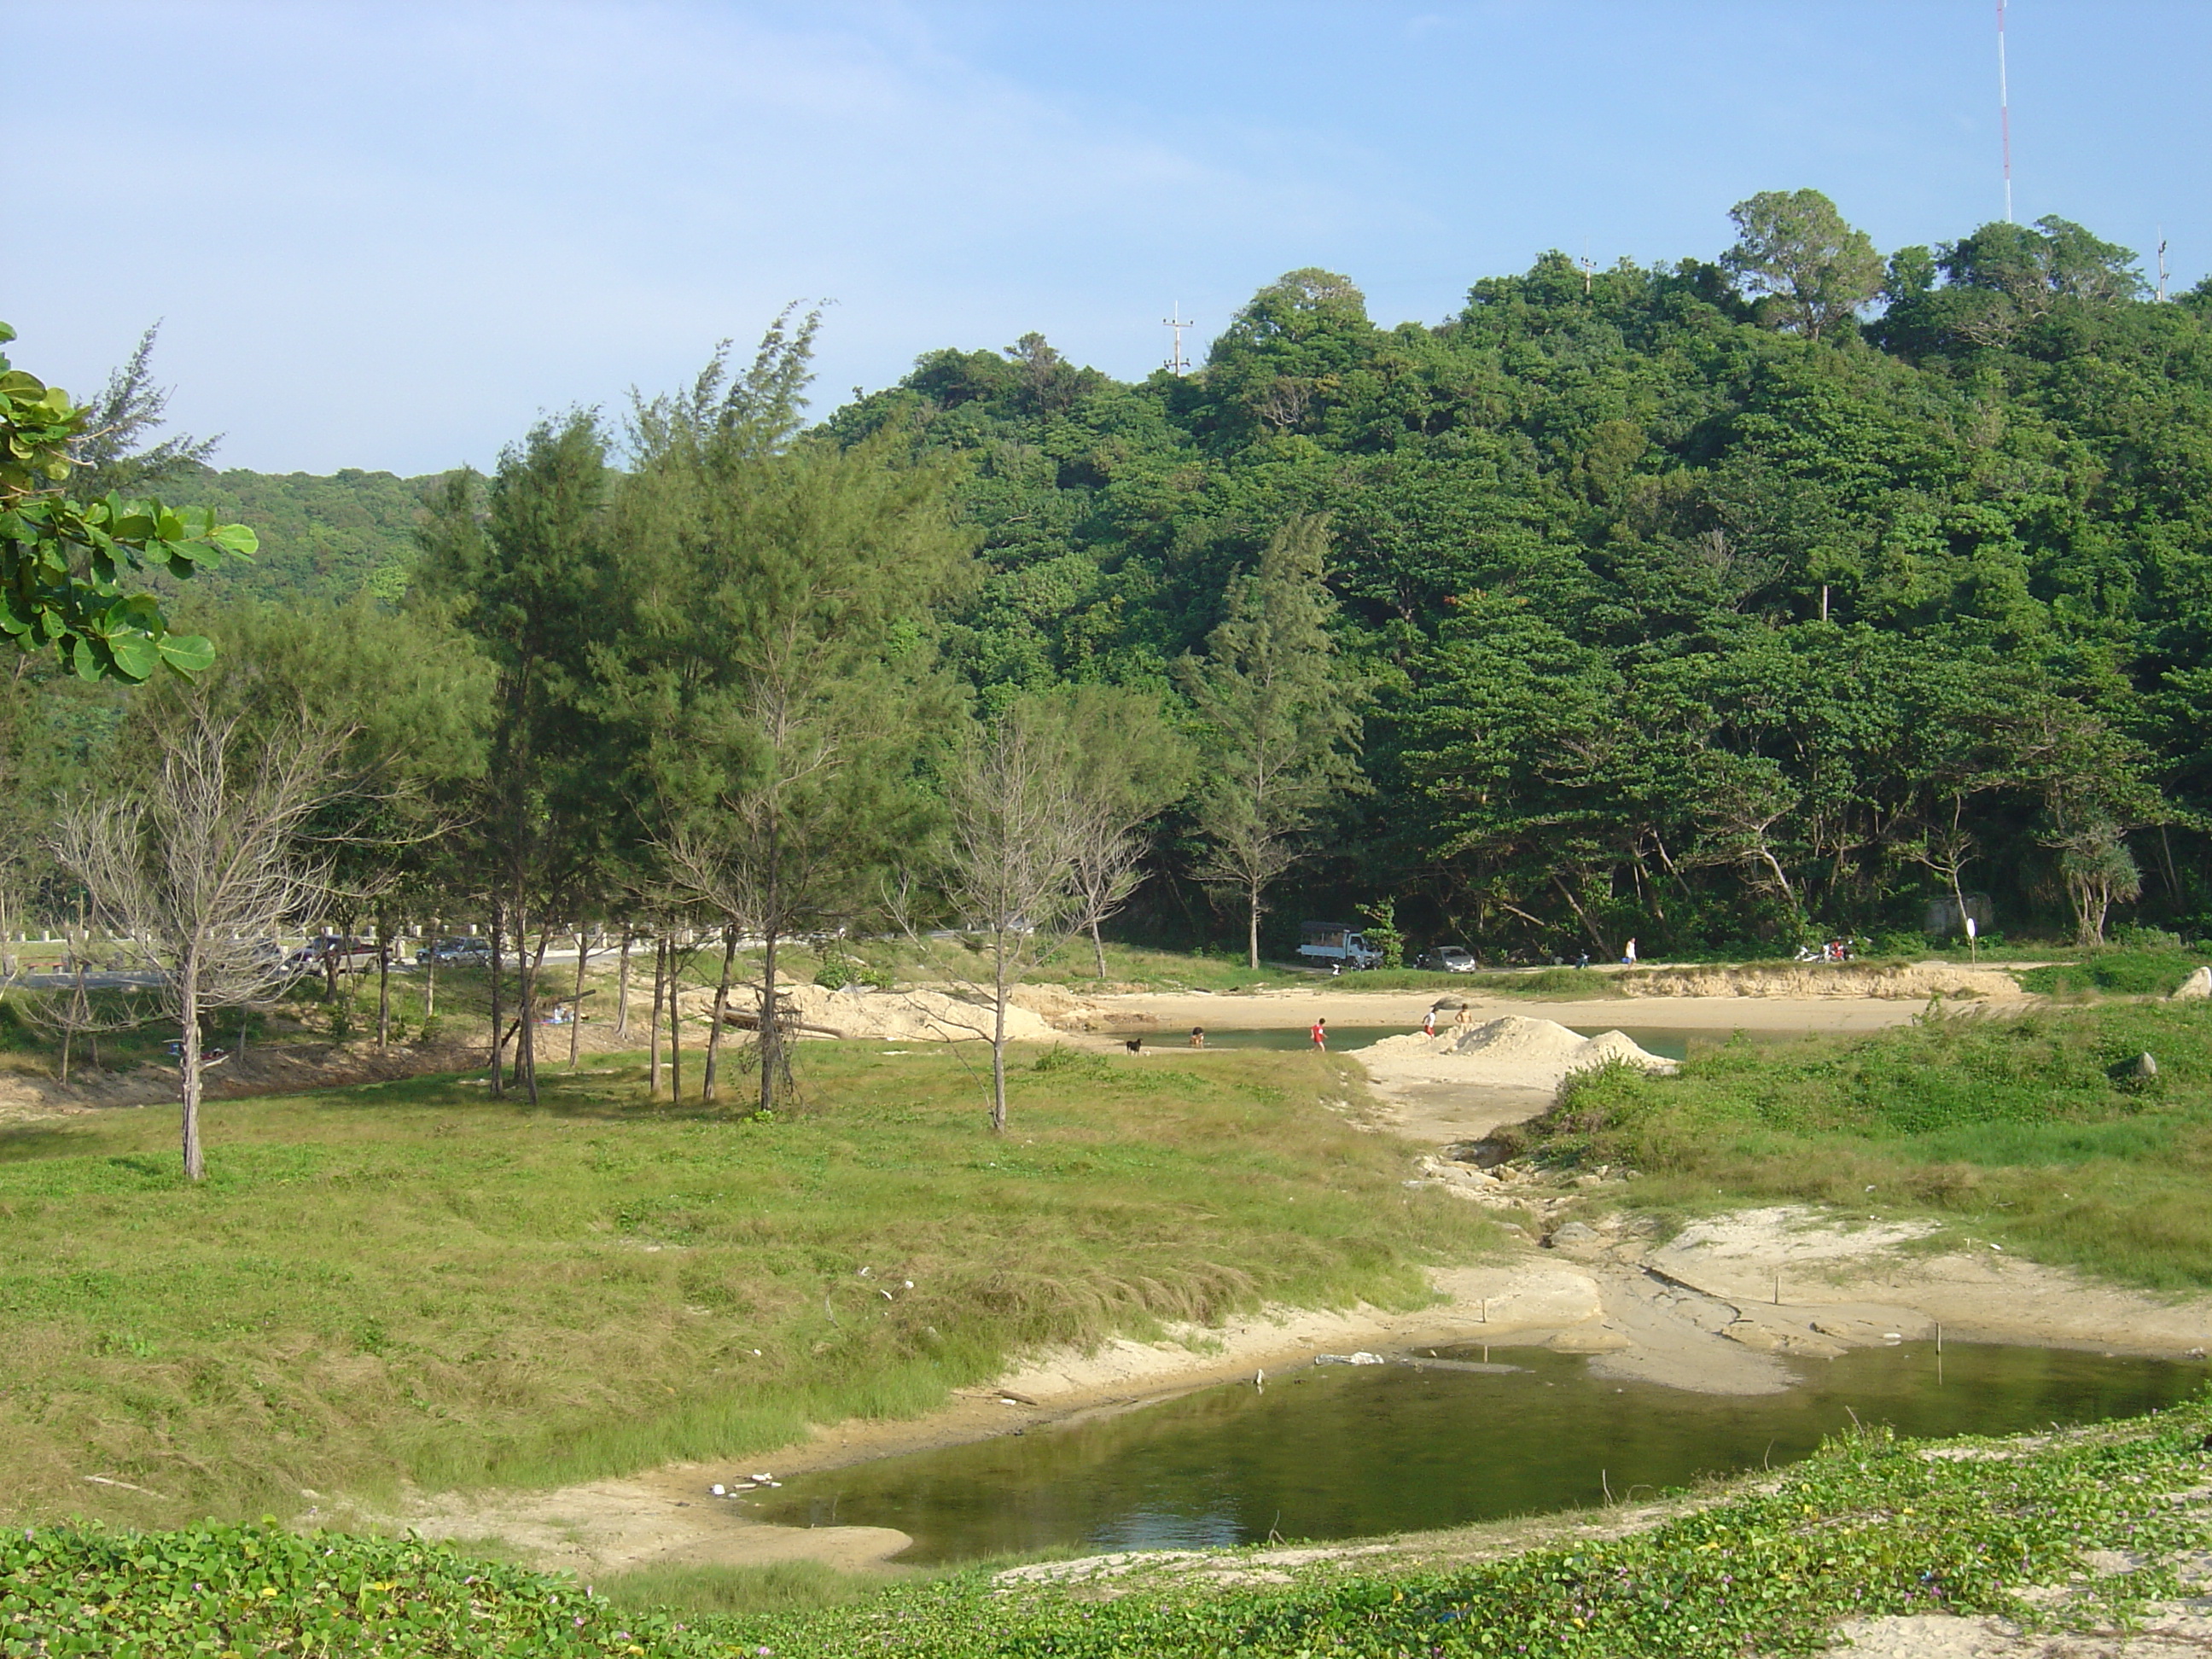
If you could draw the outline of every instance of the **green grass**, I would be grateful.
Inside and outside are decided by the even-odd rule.
[[[1096,1066],[1017,1073],[1009,1136],[992,1138],[975,1059],[944,1047],[810,1043],[800,1056],[803,1115],[764,1124],[648,1104],[634,1061],[542,1073],[543,1109],[491,1100],[480,1080],[429,1078],[302,1097],[217,1102],[208,1109],[209,1180],[181,1182],[167,1109],[115,1110],[0,1133],[0,1509],[23,1519],[80,1512],[143,1522],[301,1510],[301,1491],[372,1497],[408,1480],[429,1486],[546,1484],[789,1443],[810,1422],[919,1413],[996,1370],[1012,1349],[1218,1316],[1273,1297],[1307,1305],[1425,1301],[1424,1264],[1481,1255],[1498,1235],[1443,1194],[1405,1188],[1406,1149],[1351,1128],[1317,1103],[1357,1090],[1348,1062],[1304,1054],[1109,1056]],[[94,1474],[146,1488],[157,1498],[85,1482]]]
[[[845,1572],[817,1561],[795,1560],[749,1567],[690,1565],[647,1567],[606,1579],[597,1586],[618,1607],[648,1614],[659,1608],[686,1620],[734,1615],[803,1613],[848,1605],[881,1594],[886,1583],[885,1571]]]
[[[183,1652],[398,1654],[462,1659],[624,1655],[629,1659],[909,1656],[911,1659],[1100,1659],[1333,1655],[1355,1659],[1490,1655],[1566,1659],[1650,1653],[1696,1659],[1820,1654],[1839,1620],[1901,1614],[1993,1614],[2034,1629],[2125,1626],[2153,1600],[2184,1595],[2175,1565],[2203,1547],[2203,1515],[2169,1495],[2202,1488],[2212,1408],[2201,1402],[2142,1419],[2026,1442],[1977,1442],[1979,1456],[1933,1457],[1879,1431],[1853,1431],[1785,1473],[1644,1531],[1583,1540],[1439,1570],[1339,1560],[1268,1571],[1288,1583],[1194,1579],[1171,1568],[1133,1573],[1104,1596],[1088,1586],[1004,1585],[974,1570],[824,1607],[843,1587],[789,1573],[768,1595],[789,1607],[713,1610],[712,1573],[667,1575],[691,1605],[678,1613],[590,1593],[567,1578],[483,1562],[420,1543],[214,1526],[160,1534],[51,1528],[0,1534],[0,1638],[9,1652],[95,1654],[128,1659]],[[2064,1607],[2021,1595],[2045,1585],[2072,1588]]]
[[[1474,997],[1516,996],[1552,1000],[1581,1000],[1615,999],[1623,995],[1613,973],[1561,968],[1457,974],[1401,968],[1359,970],[1326,981],[1329,989],[1350,992],[1427,991]]]
[[[1755,1045],[1740,1041],[1695,1056],[1673,1078],[1615,1068],[1572,1081],[1553,1111],[1519,1133],[1528,1148],[1553,1161],[1625,1164],[1641,1172],[1631,1201],[1689,1209],[1775,1197],[1820,1201],[1849,1210],[1919,1208],[1972,1224],[1976,1236],[2131,1283],[2174,1290],[2212,1286],[2212,1210],[2202,1200],[2212,1168],[2212,1005],[2112,1002],[2002,1018],[1930,1018],[1869,1037]],[[2141,1052],[2154,1055],[2159,1075],[2144,1084],[2129,1068]]]
[[[2058,998],[2103,995],[2165,996],[2204,963],[2203,956],[2177,949],[2142,951],[2114,949],[2085,953],[2075,961],[2027,969],[2018,975],[2024,990]]]

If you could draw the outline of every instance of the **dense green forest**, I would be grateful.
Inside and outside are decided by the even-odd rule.
[[[278,475],[205,468],[178,475],[163,487],[179,498],[213,508],[225,520],[249,525],[261,540],[255,563],[227,566],[216,580],[224,590],[272,602],[343,602],[362,592],[392,602],[404,595],[416,551],[415,536],[427,494],[438,477],[402,479],[391,473],[345,469],[329,477],[298,473]]]
[[[2062,929],[2142,887],[2149,915],[2211,929],[2204,861],[2206,630],[2212,623],[2212,292],[2154,303],[2123,250],[2053,220],[1870,259],[1851,293],[1848,231],[1809,251],[1817,276],[1844,279],[1826,328],[1753,223],[1729,259],[1589,271],[1553,252],[1521,276],[1483,279],[1443,325],[1378,327],[1344,276],[1302,270],[1259,292],[1192,375],[1125,385],[1064,362],[1034,336],[1003,354],[935,352],[901,384],[830,417],[843,437],[900,424],[923,447],[972,459],[962,494],[990,573],[948,641],[967,676],[985,690],[1058,678],[1158,679],[1215,624],[1223,583],[1289,514],[1328,514],[1343,642],[1366,672],[1365,793],[1352,797],[1310,877],[1334,907],[1395,894],[1433,925],[1557,948],[1750,944],[1812,928],[1916,928],[1950,881],[1994,895],[1998,924]]]
[[[1741,204],[1738,243],[1715,258],[1595,270],[1554,252],[1519,276],[1482,278],[1446,322],[1378,326],[1347,277],[1299,270],[1257,292],[1192,373],[1127,383],[1068,362],[1034,333],[1002,351],[931,351],[903,380],[797,430],[808,333],[779,335],[734,385],[641,406],[626,440],[594,415],[533,433],[480,493],[471,474],[432,480],[188,471],[163,486],[261,532],[259,562],[216,575],[193,614],[221,641],[226,599],[380,606],[425,629],[458,626],[488,650],[560,659],[579,720],[605,736],[655,698],[688,707],[688,680],[652,684],[653,599],[566,570],[529,600],[574,614],[526,647],[487,612],[471,623],[460,523],[492,524],[524,483],[559,473],[562,441],[611,479],[648,476],[679,428],[750,423],[757,445],[860,458],[842,488],[882,474],[939,493],[973,556],[958,575],[923,560],[912,604],[873,604],[866,678],[911,709],[922,677],[988,715],[1068,684],[1152,694],[1200,763],[1161,754],[1183,798],[1152,822],[1149,879],[1121,925],[1159,937],[1231,939],[1254,908],[1279,951],[1303,915],[1389,907],[1415,939],[1463,939],[1492,953],[1771,950],[1831,932],[1911,935],[1948,896],[2009,933],[2098,936],[2109,922],[2212,934],[2211,779],[2198,738],[2212,705],[2212,284],[2166,301],[2148,295],[2129,252],[2056,218],[1881,256],[1813,191]],[[1258,754],[1261,691],[1280,672],[1300,686],[1280,726],[1305,769],[1240,865],[1219,780]],[[586,555],[538,546],[540,574],[579,557],[603,575],[660,532],[601,502]],[[602,760],[599,787],[652,793],[647,774]],[[57,728],[91,744],[81,690]]]

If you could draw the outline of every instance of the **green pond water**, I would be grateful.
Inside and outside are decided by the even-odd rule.
[[[792,1479],[782,1490],[745,1500],[763,1519],[793,1525],[869,1524],[902,1528],[916,1540],[901,1559],[933,1564],[1063,1546],[1097,1551],[1232,1546],[1269,1537],[1329,1539],[1449,1526],[1651,1494],[1695,1479],[1796,1460],[1856,1419],[1913,1437],[2006,1433],[2142,1413],[2181,1401],[2206,1381],[2204,1364],[1950,1342],[1864,1350],[1804,1366],[1802,1386],[1784,1395],[1717,1397],[1592,1376],[1586,1358],[1516,1347],[1488,1351],[1509,1371],[1316,1365],[1268,1382],[1210,1389],[1133,1412]],[[1481,1364],[1483,1349],[1438,1349],[1443,1358]]]
[[[1582,1036],[1594,1036],[1606,1030],[1620,1030],[1650,1053],[1676,1060],[1686,1058],[1693,1044],[1702,1048],[1726,1042],[1734,1033],[1693,1028],[1631,1024],[1577,1024],[1569,1027]],[[1206,1046],[1210,1048],[1303,1049],[1310,1046],[1310,1024],[1293,1027],[1206,1028]],[[1351,1050],[1417,1029],[1412,1024],[1348,1025],[1329,1027],[1329,1048],[1338,1053]],[[1141,1033],[1147,1047],[1168,1048],[1183,1047],[1188,1032],[1169,1030]],[[1745,1034],[1753,1042],[1790,1041],[1798,1033],[1760,1031]]]

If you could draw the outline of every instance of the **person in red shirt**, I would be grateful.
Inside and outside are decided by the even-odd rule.
[[[1327,1046],[1326,1017],[1318,1017],[1310,1029],[1310,1035],[1313,1044],[1316,1050],[1325,1052]]]

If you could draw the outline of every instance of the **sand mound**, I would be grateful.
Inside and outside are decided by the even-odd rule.
[[[1926,999],[1935,996],[1958,999],[2017,1000],[2024,994],[2016,981],[2002,971],[1929,962],[1910,964],[1807,964],[1794,967],[1720,968],[1623,973],[1614,981],[1618,989],[1627,997]]]
[[[1673,1072],[1675,1062],[1648,1053],[1618,1030],[1586,1038],[1556,1021],[1509,1015],[1470,1025],[1441,1027],[1432,1038],[1417,1032],[1384,1039],[1355,1052],[1370,1068],[1432,1079],[1528,1087],[1554,1086],[1570,1074],[1620,1060],[1661,1072]]]
[[[902,1042],[935,1042],[988,1038],[994,1025],[990,1006],[928,990],[882,991],[854,986],[835,991],[806,983],[780,988],[803,1025],[821,1028],[808,1036],[832,1031],[846,1038]],[[1011,1005],[1006,1016],[1008,1038],[1023,1042],[1051,1041],[1060,1035],[1038,1012]],[[706,1013],[711,1006],[711,993],[687,993],[684,1000],[686,1014]],[[749,989],[734,992],[732,1004],[741,1012],[757,1007],[757,991]]]

